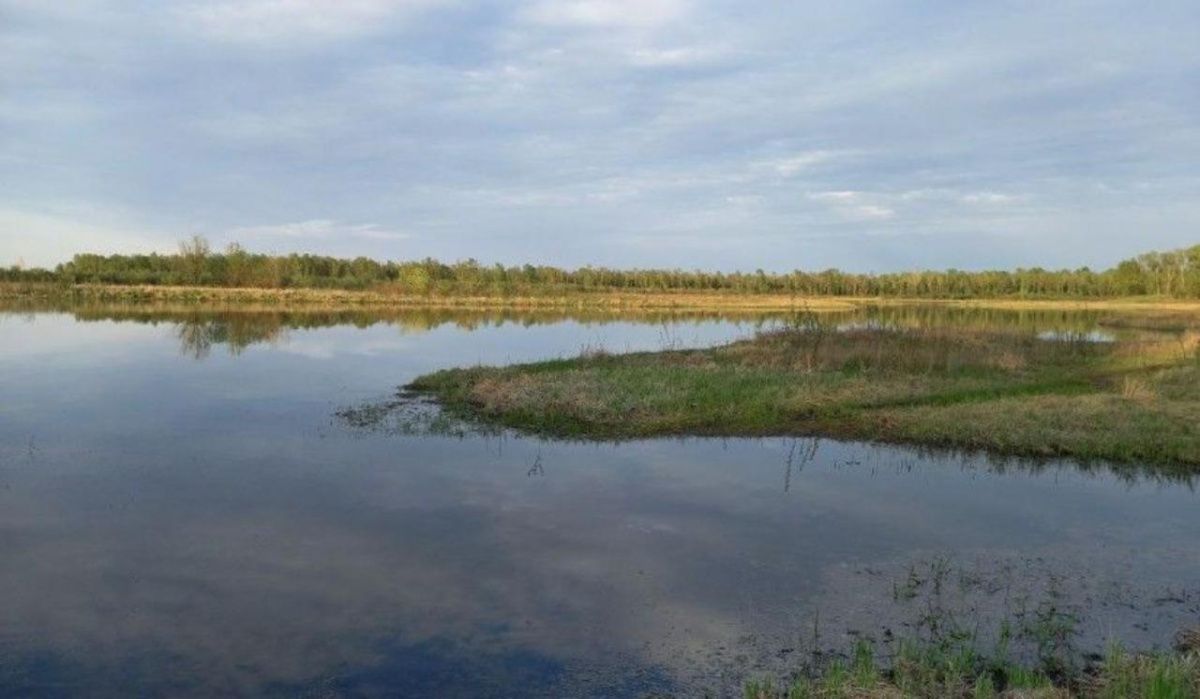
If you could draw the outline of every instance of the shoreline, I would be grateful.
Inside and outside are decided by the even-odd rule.
[[[908,297],[802,296],[771,294],[737,294],[722,292],[652,292],[586,291],[542,295],[456,294],[400,294],[369,290],[295,288],[281,289],[226,287],[80,284],[67,286],[50,283],[28,283],[0,282],[0,300],[89,301],[93,302],[210,304],[282,306],[319,305],[353,307],[436,308],[569,308],[627,310],[721,310],[761,312],[852,311],[867,307],[921,306],[948,308],[1024,311],[1083,311],[1193,313],[1200,314],[1200,301],[1153,297],[1138,297],[1083,299],[1013,298],[1009,297],[964,299]]]

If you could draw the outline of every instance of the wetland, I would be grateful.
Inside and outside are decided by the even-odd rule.
[[[718,432],[616,430],[603,438],[476,419],[396,388],[457,367],[576,366],[674,354],[756,352],[755,341],[799,331],[794,313],[654,313],[433,309],[222,308],[199,305],[21,303],[0,314],[0,533],[6,543],[0,613],[0,692],[27,696],[163,694],[534,696],[735,695],[786,684],[807,668],[859,667],[864,646],[882,669],[903,655],[903,642],[969,642],[991,652],[1004,636],[1012,662],[1064,673],[1102,664],[1114,642],[1134,652],[1168,652],[1200,619],[1200,501],[1187,460],[1165,462],[1143,452],[1090,458],[1004,453],[972,443],[890,443],[864,434],[762,430],[742,437]],[[839,373],[857,345],[841,343],[888,329],[911,367],[969,393],[998,372],[1054,371],[1085,364],[1087,387],[1132,343],[1185,344],[1193,322],[1187,315],[1122,317],[1107,311],[964,309],[912,306],[821,313]],[[1018,362],[970,346],[958,355],[965,378],[930,370],[921,342],[952,331],[1016,353]],[[1165,400],[1170,392],[1147,378],[1150,398],[1114,379],[1101,387],[1119,401]],[[817,354],[811,372],[825,371],[826,355]]]

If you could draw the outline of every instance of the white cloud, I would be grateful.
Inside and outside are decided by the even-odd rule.
[[[265,237],[307,239],[315,240],[353,238],[375,240],[400,240],[410,238],[409,234],[390,230],[374,223],[360,224],[347,224],[327,219],[316,219],[297,222],[269,225],[252,226],[235,228],[229,231],[229,237],[239,240]]]
[[[616,27],[649,28],[658,26],[683,18],[687,8],[684,0],[543,0],[533,5],[527,12],[527,17],[536,22],[549,25],[569,25],[591,27]]]
[[[677,67],[704,64],[716,60],[722,56],[724,52],[712,47],[677,47],[675,48],[639,48],[632,50],[629,54],[630,61],[634,66],[649,67]]]
[[[867,204],[853,207],[842,211],[843,215],[853,220],[883,220],[892,218],[896,215],[894,210],[885,206]]]
[[[958,196],[954,190],[943,188],[924,188],[904,191],[898,195],[899,200],[906,202],[923,201],[933,201],[953,199]]]
[[[214,2],[195,2],[182,9],[182,18],[207,35],[224,40],[254,42],[296,38],[319,39],[346,37],[380,29],[383,22],[403,14],[423,9],[435,4],[437,0],[225,0]]]
[[[992,205],[1002,205],[1012,203],[1016,201],[1017,197],[1007,194],[995,192],[985,191],[983,192],[976,192],[967,194],[962,197],[963,202],[969,204]]]
[[[839,191],[826,191],[809,193],[808,197],[813,200],[818,201],[849,202],[861,198],[861,192],[846,190]]]
[[[838,152],[826,150],[813,150],[773,161],[769,164],[781,177],[791,177],[803,171],[809,170],[817,166],[830,161],[840,156]]]
[[[490,197],[490,201],[500,206],[509,207],[555,207],[577,205],[580,198],[566,192],[530,189],[488,192],[479,192],[483,195]]]
[[[890,219],[896,215],[896,211],[892,207],[879,202],[888,200],[887,196],[848,190],[837,190],[808,193],[808,198],[814,201],[826,203],[834,213],[844,220],[853,221],[878,221]]]
[[[902,191],[892,197],[895,201],[924,203],[955,204],[974,206],[1001,206],[1019,203],[1027,200],[1026,196],[993,191],[962,191],[950,188],[941,187],[939,188],[925,188]]]

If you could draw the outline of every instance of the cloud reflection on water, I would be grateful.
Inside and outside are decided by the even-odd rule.
[[[385,693],[388,686],[450,695],[517,686],[521,694],[635,694],[647,688],[717,686],[760,665],[787,664],[779,653],[809,631],[813,613],[847,627],[892,620],[867,601],[890,596],[890,580],[931,555],[951,555],[961,562],[1047,560],[1042,569],[1130,590],[1104,600],[1152,602],[1157,592],[1200,577],[1195,493],[1185,485],[1054,464],[1004,470],[983,458],[824,441],[811,459],[797,461],[792,440],[653,440],[616,445],[544,442],[505,435],[449,437],[379,433],[344,426],[333,415],[338,406],[374,400],[415,373],[484,355],[491,362],[556,354],[601,331],[614,342],[653,343],[655,326],[486,324],[475,329],[439,326],[365,362],[360,347],[396,337],[392,326],[293,328],[290,339],[330,348],[330,352],[299,355],[261,344],[240,355],[212,353],[204,363],[178,356],[175,334],[111,320],[63,325],[63,316],[38,316],[27,326],[0,321],[2,382],[24,407],[0,421],[0,530],[7,552],[0,564],[0,686],[48,694],[100,687],[163,694],[264,693]],[[1150,621],[1140,638],[1167,637],[1198,599],[1185,589],[1185,601],[1140,615],[1107,612],[1098,618],[1115,630]],[[42,326],[73,339],[48,358],[12,350],[17,334],[37,336]],[[102,335],[123,351],[106,356],[103,371],[86,358]],[[746,329],[714,322],[696,332],[720,338]]]

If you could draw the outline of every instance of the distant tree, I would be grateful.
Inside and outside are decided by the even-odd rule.
[[[224,256],[224,281],[227,285],[235,287],[249,286],[252,282],[253,268],[253,261],[250,254],[243,249],[238,243],[232,242],[227,246]]]
[[[413,266],[404,270],[401,277],[401,282],[408,291],[418,293],[427,293],[430,289],[431,281],[428,269],[424,266]]]
[[[199,284],[203,282],[210,252],[210,245],[206,238],[200,235],[193,235],[192,237],[179,243],[180,258],[187,281],[194,284]]]
[[[698,272],[675,269],[644,269],[622,270],[599,267],[568,269],[546,266],[484,266],[472,258],[449,265],[433,259],[383,263],[364,257],[345,259],[306,254],[275,256],[249,253],[237,244],[230,244],[223,253],[214,253],[203,236],[195,236],[180,242],[178,255],[102,255],[82,253],[53,270],[24,270],[16,266],[0,269],[0,278],[7,280],[56,280],[68,283],[164,284],[208,284],[218,286],[297,287],[358,289],[387,284],[414,294],[547,294],[577,292],[706,290],[739,293],[782,293],[794,295],[871,296],[942,298],[1026,297],[1031,298],[1083,298],[1150,295],[1200,298],[1200,245],[1177,251],[1146,253],[1102,272],[1088,268],[1053,270],[1032,268],[1009,271],[918,270],[891,274],[858,274],[829,269],[818,272],[795,271],[779,275],[758,269],[751,273]]]

